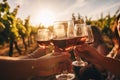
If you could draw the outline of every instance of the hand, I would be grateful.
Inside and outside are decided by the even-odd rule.
[[[36,74],[39,76],[47,76],[55,74],[61,72],[63,68],[65,65],[63,64],[67,64],[66,65],[69,70],[71,69],[71,65],[70,54],[66,52],[61,52],[63,53],[58,54],[60,53],[48,54],[39,58],[37,62],[38,64],[36,70]]]
[[[21,59],[27,59],[34,58],[38,58],[47,54],[51,52],[47,52],[49,51],[49,48],[43,48],[45,49],[41,48],[37,48],[36,50],[29,54],[28,55],[19,57]]]
[[[81,45],[76,46],[75,51],[76,55],[82,57],[91,62],[97,63],[97,60],[100,59],[102,55],[98,53],[96,49],[95,48],[90,46],[91,45],[85,44]]]
[[[45,49],[41,48],[36,49],[33,53],[32,52],[29,56],[29,57],[34,58],[38,58],[47,54],[47,53],[51,53],[47,51],[50,49],[48,48],[43,48]]]

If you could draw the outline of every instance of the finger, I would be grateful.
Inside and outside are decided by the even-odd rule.
[[[66,52],[62,52],[62,55],[67,57],[70,58],[71,57],[70,53]]]
[[[62,66],[59,66],[60,67],[60,71],[62,71],[63,70],[63,68],[69,69],[70,66],[71,66],[72,63],[72,61],[70,60],[70,58],[66,58],[61,56],[61,57],[56,59],[56,63],[57,63]],[[64,66],[62,64],[64,64]],[[67,66],[65,67],[65,66]],[[67,68],[66,67],[67,67]]]
[[[67,62],[61,62],[63,63],[59,63],[58,71],[59,69],[58,73],[59,71],[60,73],[64,71],[72,72],[72,65]]]
[[[29,55],[33,58],[37,58],[42,56],[45,55],[46,50],[41,48],[37,48],[34,52]]]
[[[76,48],[74,51],[74,54],[75,56],[79,56],[79,52]]]
[[[84,45],[77,45],[75,49],[80,52],[82,52],[86,50],[90,50],[91,47],[87,44],[82,44]]]
[[[66,60],[69,60],[70,58],[70,54],[65,52],[63,53],[62,53],[59,55],[54,56],[56,57],[56,62],[62,62]]]
[[[57,57],[61,57],[61,56],[69,58],[71,57],[70,53],[66,52],[56,52],[52,53],[52,56]]]
[[[37,70],[36,76],[48,76],[53,75],[57,73],[60,73],[60,71],[58,67],[59,66],[56,66],[48,70],[43,70],[39,71]]]
[[[70,58],[71,57],[70,53],[66,52],[54,52],[53,55],[56,56],[64,56]]]

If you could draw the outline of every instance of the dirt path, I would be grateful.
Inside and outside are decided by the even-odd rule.
[[[22,53],[22,55],[24,55],[28,54],[32,52],[38,47],[37,44],[38,43],[34,43],[32,44],[31,44],[30,48],[29,46],[27,51],[26,51],[22,48],[21,47]],[[9,44],[8,46],[2,47],[0,47],[0,56],[8,56],[9,48]],[[14,48],[13,52],[13,56],[20,56],[16,49]]]

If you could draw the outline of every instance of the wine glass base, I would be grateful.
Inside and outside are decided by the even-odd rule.
[[[77,66],[83,67],[87,65],[88,63],[83,61],[79,62],[80,61],[74,61],[73,60],[72,65]]]
[[[73,80],[75,78],[75,74],[71,73],[67,73],[69,74],[62,74],[56,75],[56,79],[59,80]]]

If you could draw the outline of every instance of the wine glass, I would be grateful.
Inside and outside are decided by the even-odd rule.
[[[74,41],[73,43],[74,38],[72,36],[72,32],[71,35],[67,35],[69,34],[68,31],[70,32],[70,29],[68,29],[70,25],[68,22],[69,21],[58,21],[54,23],[53,32],[53,43],[55,47],[55,51],[58,52],[70,51],[71,50],[73,45],[74,45]],[[57,75],[56,74],[56,79],[59,80],[73,80],[75,77],[75,75],[71,73],[67,73],[69,72],[66,70],[68,68],[64,68],[62,73]]]
[[[39,46],[41,48],[46,49],[44,48],[49,48],[50,44],[51,46],[51,41],[53,36],[51,31],[48,29],[44,28],[42,29],[38,29],[37,36],[37,38],[36,39]]]
[[[87,29],[88,37],[86,41],[86,43],[90,44],[94,42],[94,38],[92,30],[91,25],[86,25],[88,24],[85,25]]]
[[[55,49],[57,52],[61,51],[59,52],[64,51],[68,51],[69,52],[72,48],[74,46],[74,42],[72,41],[74,41],[73,32],[70,32],[74,30],[70,30],[69,26],[71,25],[67,22],[69,21],[57,21],[59,22],[55,22],[53,30],[53,43],[55,47]],[[57,51],[58,50],[60,51]]]
[[[89,44],[93,42],[94,40],[93,34],[91,28],[91,26],[90,25],[82,24],[75,24],[75,28],[74,26],[75,30],[74,28],[75,43],[75,47],[74,47],[75,49],[76,45],[81,45],[85,43],[88,43]],[[80,78],[80,71],[79,73],[80,69],[81,68],[87,66],[88,63],[87,62],[82,60],[80,57],[75,54],[75,52],[74,52],[76,60],[77,61],[73,61],[72,63],[74,72],[77,80],[81,79]]]
[[[85,42],[89,40],[87,39],[88,37],[87,29],[85,25],[86,24],[75,24],[75,28],[74,26],[75,30],[74,28],[75,32],[74,30],[75,41],[75,45],[81,45],[85,43]],[[74,52],[76,60],[77,61],[73,61],[72,64],[75,66],[86,66],[88,64],[82,60],[78,55],[77,57],[75,53]]]
[[[91,28],[91,26],[90,25],[82,24],[75,24],[75,30],[74,28],[75,32],[74,34],[75,36],[75,45],[81,45],[85,43],[88,43],[89,44],[93,42],[94,40],[93,34]],[[76,56],[76,61],[72,61],[74,62],[72,63],[74,66],[78,66],[82,67],[87,65],[87,62],[83,61],[79,56]]]

